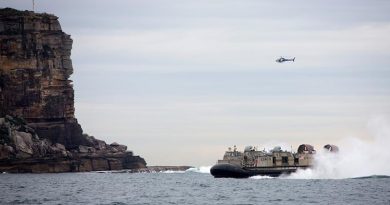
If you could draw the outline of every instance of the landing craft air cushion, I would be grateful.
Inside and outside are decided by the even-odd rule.
[[[210,168],[210,173],[216,178],[245,178],[257,175],[262,175],[276,177],[285,174],[289,174],[298,170],[299,169],[303,169],[310,168],[313,164],[314,156],[316,152],[313,146],[308,144],[303,144],[298,147],[297,153],[282,150],[281,147],[278,146],[268,152],[264,150],[260,151],[256,150],[253,146],[246,146],[244,152],[238,152],[235,146],[232,152],[231,147],[225,153],[222,160],[218,160],[217,164]],[[324,149],[330,152],[338,152],[338,146],[328,144],[324,146]]]

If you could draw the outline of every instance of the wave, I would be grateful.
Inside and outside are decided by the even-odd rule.
[[[161,171],[161,173],[174,174],[181,173],[179,174],[184,173],[187,171],[181,171],[171,170],[167,170],[165,171]]]
[[[210,174],[210,170],[212,166],[201,166],[199,167],[195,167],[187,169],[186,172],[193,172],[206,174]]]
[[[180,170],[181,171],[175,170],[167,170],[159,172],[161,173],[165,173],[170,174],[181,173],[179,174],[186,173],[190,173],[190,172],[206,174],[210,174],[210,172],[211,166],[202,166],[198,167],[192,167],[184,171]]]
[[[250,177],[250,179],[274,179],[278,177],[264,176],[257,175],[255,176]]]
[[[123,170],[115,170],[99,171],[92,171],[89,173],[98,173],[109,174],[124,173],[132,173],[132,171],[130,170],[125,169]],[[85,172],[81,172],[79,173],[83,173]]]
[[[212,166],[201,166],[199,167],[192,167],[186,170],[173,170],[175,169],[169,170],[170,169],[164,170],[155,169],[135,170],[136,171],[130,170],[126,170],[128,169],[122,170],[116,170],[98,171],[93,171],[93,173],[101,173],[105,174],[120,173],[156,173],[175,174],[181,174],[186,173],[193,172],[197,173],[210,174],[210,170]]]
[[[366,176],[360,177],[350,178],[353,179],[383,179],[390,178],[390,176],[386,175],[372,175],[370,176]]]

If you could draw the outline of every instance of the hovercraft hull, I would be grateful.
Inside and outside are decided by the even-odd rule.
[[[247,178],[251,176],[250,173],[240,167],[240,166],[232,164],[224,163],[220,164],[217,164],[212,167],[211,166],[210,173],[216,178]]]
[[[265,176],[277,177],[283,174],[289,174],[296,171],[298,167],[281,167],[259,168],[245,168],[245,169],[237,165],[225,163],[220,163],[222,164],[217,164],[212,167],[211,166],[210,173],[216,178],[247,178],[249,177],[258,175]]]

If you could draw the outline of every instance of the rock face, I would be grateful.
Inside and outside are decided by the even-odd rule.
[[[82,137],[82,130],[74,116],[74,94],[71,80],[68,79],[73,72],[72,64],[70,58],[72,43],[72,39],[62,31],[56,16],[45,14],[37,14],[26,11],[22,12],[11,9],[2,9],[0,13],[0,97],[0,116],[10,115],[23,117],[36,131],[41,137],[48,138],[63,144],[68,148],[73,148],[80,144],[87,145],[88,142]]]
[[[146,163],[142,158],[135,156],[131,152],[127,152],[127,147],[116,143],[108,146],[105,142],[84,134],[74,115],[74,93],[72,82],[69,78],[73,72],[72,63],[70,58],[72,45],[72,38],[62,31],[57,17],[49,14],[39,14],[29,11],[20,11],[7,8],[0,10],[0,155],[0,170],[13,170],[39,172],[107,170],[116,169],[145,167]]]

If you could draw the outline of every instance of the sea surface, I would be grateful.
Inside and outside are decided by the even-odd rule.
[[[246,179],[214,178],[206,171],[194,170],[179,172],[147,173],[122,173],[106,172],[43,174],[0,174],[0,204],[137,204],[371,204],[390,204],[390,176],[370,176],[357,178],[337,179],[293,179],[283,178],[255,177]]]

